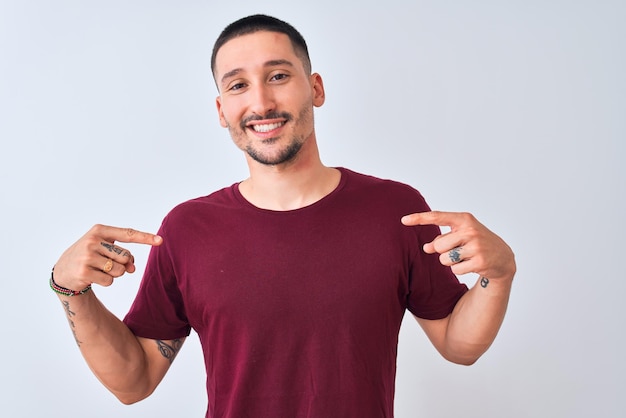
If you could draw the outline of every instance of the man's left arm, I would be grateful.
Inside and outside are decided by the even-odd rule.
[[[487,350],[494,340],[502,324],[507,307],[513,279],[516,269],[514,254],[508,245],[499,237],[479,222],[471,214],[432,211],[408,215],[402,218],[402,223],[408,226],[431,224],[450,227],[450,232],[438,236],[432,242],[424,244],[424,252],[429,253],[439,253],[441,263],[450,267],[455,274],[477,273],[479,277],[476,284],[458,301],[453,311],[448,317],[438,320],[416,319],[419,323],[437,350],[448,360],[460,364],[472,364]]]

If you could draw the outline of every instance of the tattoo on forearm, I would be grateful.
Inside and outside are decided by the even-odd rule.
[[[489,279],[485,277],[481,277],[480,282],[481,287],[485,288],[487,287],[489,283]]]
[[[82,342],[78,339],[76,332],[75,322],[71,319],[77,314],[71,310],[70,306],[68,301],[63,301],[62,303],[73,335],[76,342],[79,348]]]
[[[112,244],[110,244],[106,242],[101,242],[100,244],[110,252],[114,252],[119,255],[121,254],[122,255],[126,257],[130,256],[130,254],[128,251],[124,250],[121,248]]]
[[[66,314],[68,317],[69,318],[74,316],[77,314],[71,310],[69,305],[69,301],[63,301],[62,303],[64,307]]]
[[[171,364],[182,346],[183,340],[179,339],[174,339],[176,340],[172,340],[170,344],[167,343],[162,340],[157,340],[156,342],[159,349],[163,357],[167,358]]]

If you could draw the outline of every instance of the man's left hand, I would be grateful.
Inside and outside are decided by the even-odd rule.
[[[471,213],[460,213],[433,211],[406,215],[401,220],[405,226],[428,225],[449,226],[451,231],[440,235],[431,242],[424,244],[423,248],[426,253],[440,253],[440,263],[451,267],[453,272],[460,275],[473,272],[490,280],[506,279],[511,280],[515,274],[516,266],[514,255],[511,249],[502,239],[479,222]]]

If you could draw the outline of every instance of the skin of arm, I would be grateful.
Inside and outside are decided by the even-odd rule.
[[[455,274],[477,273],[479,277],[477,282],[457,303],[453,311],[448,317],[438,320],[416,319],[434,346],[443,357],[452,362],[467,365],[475,363],[494,341],[505,316],[516,268],[514,254],[508,245],[498,236],[477,221],[471,214],[465,213],[433,212],[426,212],[405,216],[401,221],[408,226],[432,224],[451,227],[451,231],[424,245],[424,251],[428,253],[440,253],[440,263],[450,266]]]
[[[448,317],[438,320],[427,320],[415,317],[430,340],[441,355],[448,360],[457,364],[468,365],[474,364],[487,350],[494,340],[502,324],[507,307],[512,280],[499,282],[491,279],[487,288],[483,288],[478,281],[457,303],[453,311]]]
[[[111,391],[122,403],[129,404],[142,400],[151,394],[165,375],[176,355],[184,342],[184,338],[166,341],[141,338],[134,335],[127,326],[104,306],[92,290],[84,294],[75,296],[58,295],[68,320],[72,332],[82,354],[91,370],[107,389]],[[54,279],[57,284],[68,289],[81,289],[94,283],[107,286],[113,283],[114,278],[135,270],[134,259],[130,252],[114,244],[115,240],[153,245],[160,245],[161,237],[132,230],[96,225],[91,230],[64,253],[55,266]],[[106,273],[101,269],[109,259],[113,260],[113,267]]]

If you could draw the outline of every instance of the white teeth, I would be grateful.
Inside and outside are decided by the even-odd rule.
[[[257,132],[268,132],[272,130],[276,129],[283,125],[283,123],[274,123],[270,124],[263,124],[253,125],[252,128]]]

